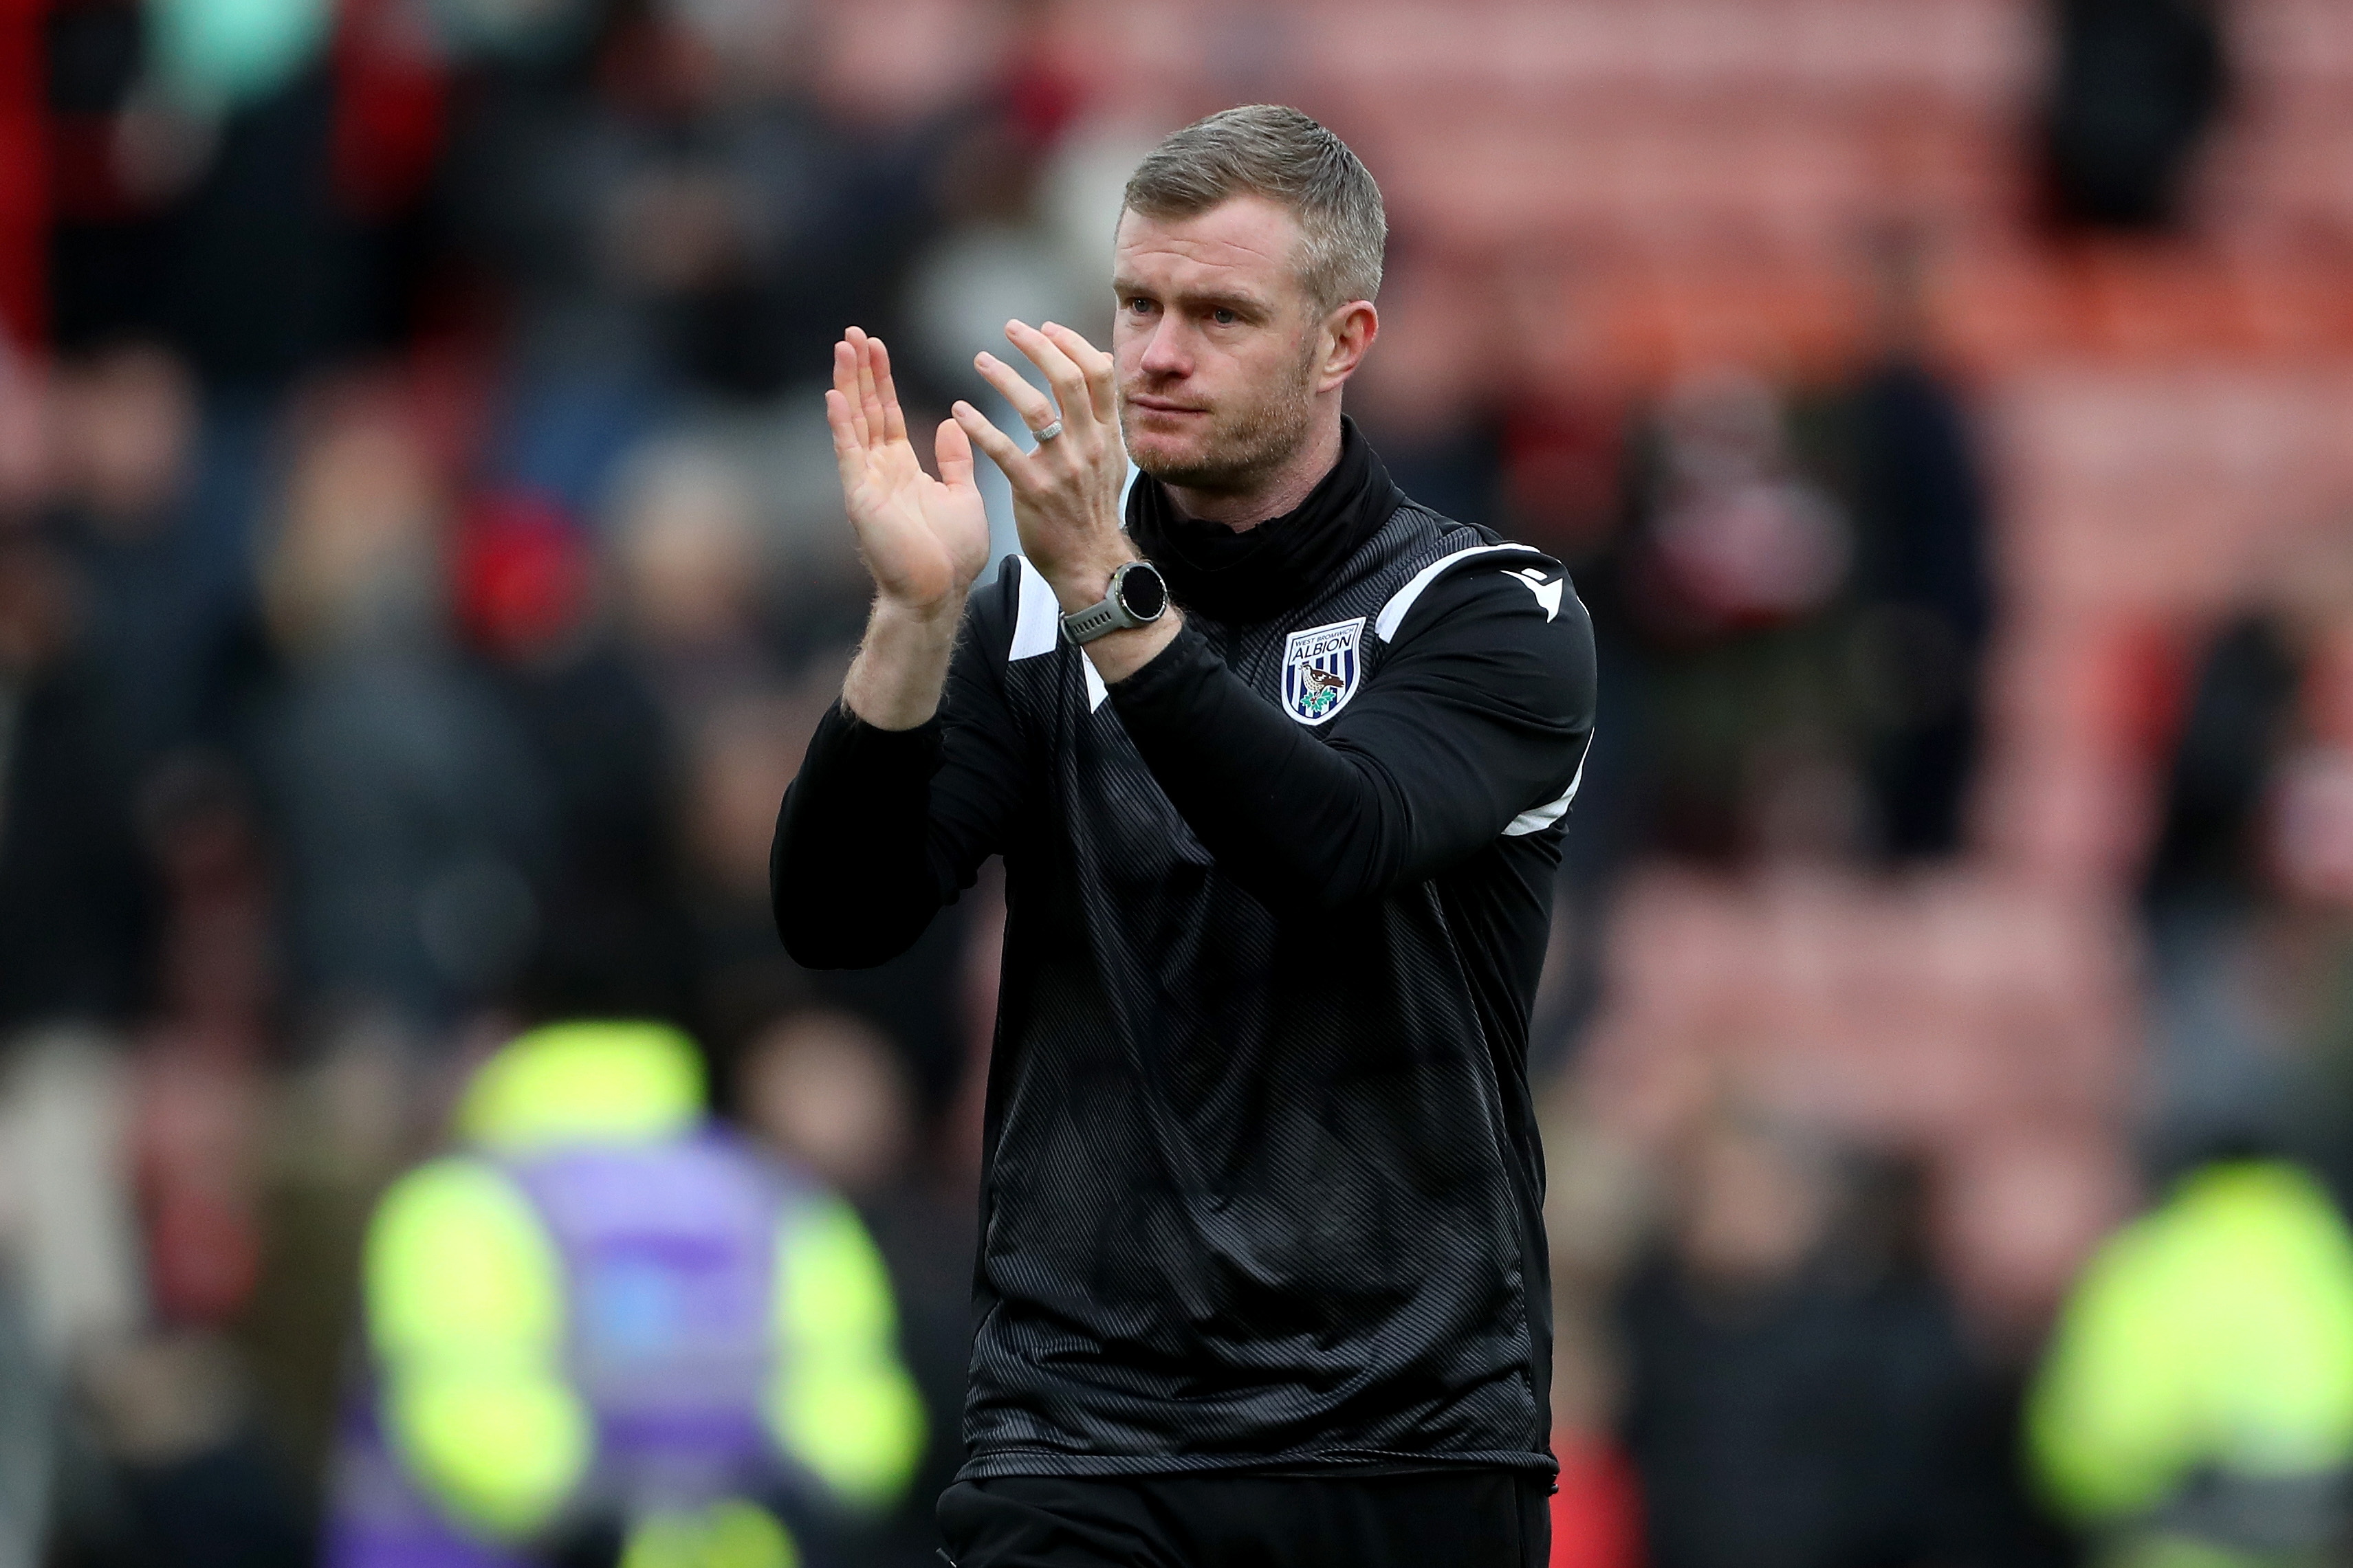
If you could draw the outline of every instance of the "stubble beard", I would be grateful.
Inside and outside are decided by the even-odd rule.
[[[1174,488],[1219,495],[1246,494],[1255,489],[1287,463],[1308,440],[1314,419],[1313,370],[1316,342],[1312,333],[1301,355],[1287,375],[1264,396],[1240,410],[1219,409],[1201,454],[1191,460],[1160,461],[1138,453],[1128,406],[1123,402],[1121,412],[1123,434],[1140,471]]]

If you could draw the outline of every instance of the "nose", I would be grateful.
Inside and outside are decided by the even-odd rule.
[[[1143,343],[1139,365],[1144,374],[1155,380],[1180,380],[1188,375],[1191,368],[1189,348],[1185,341],[1184,325],[1174,311],[1162,314]]]

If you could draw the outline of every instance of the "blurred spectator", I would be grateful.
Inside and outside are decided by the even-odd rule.
[[[680,890],[693,926],[696,1006],[723,1057],[730,1061],[748,1032],[779,1009],[809,1000],[820,980],[798,969],[777,948],[764,891],[778,789],[790,780],[799,763],[794,724],[811,721],[839,684],[835,669],[814,673],[799,689],[743,695],[702,713],[688,738],[687,773],[676,827]]]
[[[87,660],[82,636],[83,602],[67,560],[43,540],[19,532],[0,532],[0,1029],[58,1016],[119,1019],[134,1008],[142,992],[153,896],[132,826],[130,784],[109,731],[102,689]]]
[[[2297,731],[2296,700],[2303,683],[2303,637],[2268,614],[2238,616],[2216,634],[2198,669],[2179,745],[2171,761],[2164,816],[2147,874],[2146,897],[2158,909],[2194,907],[2246,913],[2270,893],[2263,837],[2263,814],[2273,779]]]
[[[2052,0],[2058,40],[2056,74],[2044,131],[2061,216],[2086,224],[2127,228],[2163,226],[2176,216],[2189,163],[2223,101],[2227,80],[2221,26],[2211,0]]]
[[[576,43],[593,28],[598,7],[590,0],[525,0],[522,5],[507,0],[428,0],[427,7],[442,40],[456,53],[526,60],[543,58]]]
[[[968,1300],[974,1257],[977,1195],[966,1184],[951,1180],[936,1152],[925,1150],[910,1079],[888,1037],[852,1015],[805,1011],[780,1016],[753,1037],[738,1070],[738,1118],[756,1138],[797,1166],[813,1172],[854,1201],[866,1219],[897,1289],[906,1360],[928,1410],[931,1441],[891,1535],[893,1565],[936,1564],[932,1505],[963,1464],[962,1426],[970,1333]]]
[[[129,1563],[164,1568],[289,1568],[301,1560],[301,1500],[260,1434],[243,1362],[212,1321],[194,1323],[182,1309],[222,1302],[163,1293],[186,1285],[188,1258],[165,1257],[159,1271],[134,1220],[134,1163],[142,1138],[140,1122],[162,1110],[200,1126],[208,1117],[205,1097],[158,1096],[156,1077],[126,1071],[105,1038],[47,1030],[14,1042],[0,1112],[0,1166],[11,1204],[5,1226],[7,1280],[22,1290],[32,1335],[27,1383],[11,1386],[14,1417],[35,1423],[5,1433],[9,1471],[0,1487],[20,1484],[26,1462],[52,1466],[56,1479],[46,1561],[99,1568]],[[225,1263],[233,1285],[240,1264],[234,1236]],[[251,1152],[241,1141],[231,1160]]]
[[[2349,886],[2339,870],[2353,841],[2353,809],[2337,780],[2353,742],[2353,708],[2342,699],[2353,667],[2353,551],[2335,523],[2295,531],[2278,545],[2258,576],[2260,603],[2217,628],[2197,666],[2166,781],[2160,822],[2141,889],[2152,950],[2153,1100],[2149,1130],[2158,1159],[2170,1163],[2218,1138],[2317,1139],[2315,1152],[2335,1163],[2341,1131],[2312,1126],[2311,1099],[2334,1064],[2313,1057],[2341,1031],[2336,949]],[[2341,1092],[2325,1096],[2330,1116],[2345,1114]]]
[[[795,8],[663,5],[617,8],[601,32],[568,26],[577,6],[538,7],[512,31],[545,62],[491,71],[458,119],[448,166],[454,238],[461,253],[513,290],[519,316],[518,369],[533,395],[562,397],[585,385],[689,386],[733,396],[766,397],[823,357],[844,321],[884,321],[904,260],[929,214],[923,174],[934,143],[920,114],[899,121],[839,119],[785,88],[817,66]],[[453,1],[443,9],[492,23],[512,8]]]
[[[1019,418],[973,369],[974,354],[987,346],[1002,347],[1008,321],[1058,321],[1076,326],[1095,342],[1107,342],[1109,295],[1102,281],[1104,258],[1076,258],[1065,236],[1048,221],[1040,191],[1050,139],[1059,123],[1025,124],[1017,112],[974,117],[946,148],[934,174],[942,227],[912,258],[903,311],[909,329],[904,363],[910,392],[943,409],[955,399],[969,400],[1018,436]],[[990,566],[1020,547],[1012,525],[1011,493],[993,465],[983,464],[977,477],[991,520]],[[1116,207],[1100,215],[1105,240],[1117,222]],[[910,426],[927,430],[935,421],[915,413]],[[1024,371],[1042,390],[1044,379],[1031,367]]]
[[[439,483],[396,408],[385,396],[360,392],[317,406],[290,468],[277,534],[264,566],[264,602],[290,672],[265,725],[265,767],[286,859],[288,942],[302,1000],[343,1012],[381,1009],[419,1034],[447,1022],[458,1006],[485,998],[516,972],[535,933],[554,832],[547,793],[527,745],[494,699],[452,654],[447,636]]]
[[[332,21],[332,7],[324,0],[273,0],[268,4],[224,6],[203,0],[149,0],[145,19],[153,68],[169,89],[193,104],[207,108],[264,97],[288,84],[323,52]]]
[[[149,1564],[163,1568],[293,1568],[308,1560],[301,1507],[283,1468],[256,1426],[245,1370],[232,1349],[217,1334],[177,1330],[142,1337],[89,1359],[80,1385],[109,1468],[111,1484],[64,1525],[61,1555],[69,1563]]]
[[[54,401],[45,368],[28,362],[0,339],[0,517],[12,526],[28,519],[47,499],[55,483]]]
[[[60,220],[52,236],[57,329],[67,345],[84,349],[127,334],[159,335],[179,346],[213,386],[271,394],[330,357],[383,342],[404,328],[410,279],[402,226],[415,216],[440,140],[438,68],[410,7],[383,0],[282,0],[222,6],[208,0],[93,0],[56,8],[47,57],[48,94],[60,121],[50,161]]]
[[[1546,526],[1552,516],[1502,515],[1500,429],[1508,398],[1493,374],[1493,330],[1481,306],[1479,279],[1416,252],[1393,235],[1381,287],[1382,327],[1378,353],[1368,357],[1347,388],[1348,406],[1399,488],[1420,503],[1460,521],[1501,529],[1516,540],[1556,552],[1567,543]],[[1575,504],[1547,485],[1554,509]],[[1578,563],[1572,547],[1563,557],[1573,570]]]
[[[2127,1564],[2207,1562],[2255,1565],[2321,1562],[2343,1542],[2353,1469],[2353,1237],[2318,1184],[2294,1166],[2275,1161],[2232,1158],[2188,1174],[2157,1210],[2117,1233],[2088,1266],[2063,1311],[2032,1397],[2028,1426],[2031,1457],[2048,1493],[2094,1539],[2101,1561]]]
[[[1722,369],[1687,377],[1672,389],[1634,457],[1628,500],[1635,520],[1604,569],[1587,577],[1605,603],[1596,615],[1639,668],[1623,694],[1632,700],[1618,722],[1630,727],[1644,776],[1620,783],[1638,809],[1622,826],[1656,849],[1720,860],[1746,857],[1841,859],[1867,845],[1871,828],[1854,745],[1852,695],[1841,677],[1841,628],[1856,542],[1849,516],[1799,458],[1782,395],[1749,371]]]
[[[923,1443],[923,1414],[897,1355],[892,1290],[864,1228],[849,1207],[802,1173],[757,1157],[705,1121],[702,1073],[691,1044],[660,1025],[573,1022],[539,1027],[501,1049],[471,1079],[457,1117],[469,1148],[412,1172],[388,1193],[370,1230],[365,1269],[367,1339],[375,1381],[347,1426],[328,1557],[332,1563],[502,1564],[551,1553],[563,1562],[723,1562],[758,1568],[852,1563],[865,1523],[901,1496]]]
[[[1994,618],[1988,501],[1975,440],[1958,395],[1932,359],[1918,246],[1900,236],[1883,244],[1873,259],[1880,355],[1852,394],[1857,614],[1852,631],[1853,673],[1880,847],[1897,859],[1950,856],[1962,847],[1962,826],[1978,751],[1982,668]]]
[[[689,730],[718,703],[773,687],[781,678],[780,663],[762,624],[766,568],[759,532],[757,501],[741,468],[704,443],[682,439],[644,448],[617,482],[608,537],[616,568],[618,615],[629,656],[675,725]]]
[[[1783,1128],[1739,1115],[1717,1115],[1694,1131],[1682,1161],[1670,1248],[1632,1279],[1619,1317],[1628,1361],[1626,1436],[1641,1484],[1650,1560],[1661,1568],[2017,1561],[2015,1542],[1970,1540],[1993,1513],[1962,1442],[1978,1375],[1943,1291],[1921,1266],[1907,1215],[1873,1216],[1841,1183],[1828,1150]]]
[[[245,705],[264,671],[248,561],[201,533],[192,515],[200,423],[186,368],[168,351],[151,344],[124,344],[69,366],[56,378],[64,521],[89,588],[90,658],[105,696],[111,740],[134,779],[143,783],[165,758],[184,748],[231,746]]]
[[[41,1560],[48,1537],[54,1474],[48,1381],[33,1348],[22,1292],[12,1279],[0,1278],[0,1563],[9,1568],[30,1568]]]
[[[1649,1164],[1637,1149],[1594,1116],[1586,1099],[1564,1083],[1545,1110],[1544,1134],[1546,1161],[1545,1218],[1553,1288],[1552,1447],[1562,1468],[1552,1503],[1553,1549],[1549,1568],[1638,1568],[1643,1558],[1640,1483],[1618,1435],[1626,1387],[1622,1347],[1611,1319],[1616,1297],[1652,1224],[1656,1199]]]
[[[543,891],[538,945],[576,971],[599,968],[608,1005],[633,1014],[682,1017],[692,1005],[688,935],[673,875],[673,822],[681,744],[670,719],[601,613],[596,567],[587,538],[550,498],[526,490],[480,496],[466,511],[459,533],[454,571],[459,618],[472,646],[486,658],[492,689],[533,752],[550,795],[555,840],[551,877]]]
[[[818,713],[837,697],[848,651],[837,645],[807,647],[797,669],[787,666],[767,616],[772,551],[747,468],[710,427],[649,445],[627,462],[615,489],[608,525],[618,629],[629,679],[650,694],[681,753],[667,839],[676,894],[692,928],[691,1015],[724,1061],[752,1028],[779,1010],[822,995],[877,1020],[906,1053],[926,1115],[952,1099],[963,1065],[955,998],[966,919],[959,912],[938,921],[909,953],[879,969],[811,975],[797,968],[776,945],[766,887],[776,812]],[[821,606],[804,599],[802,608],[819,627],[827,624]],[[842,538],[836,489],[831,521]]]
[[[751,1131],[786,1158],[859,1203],[881,1199],[907,1176],[913,1165],[917,1128],[910,1083],[889,1041],[870,1025],[845,1014],[805,1013],[782,1017],[754,1038],[739,1069],[738,1113]]]

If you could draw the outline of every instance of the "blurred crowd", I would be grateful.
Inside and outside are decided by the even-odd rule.
[[[855,321],[892,342],[916,427],[981,387],[969,362],[1012,315],[1108,331],[1103,274],[1120,183],[1155,133],[1230,100],[1294,97],[1383,162],[1411,102],[1366,108],[1306,65],[1318,9],[1089,7],[1006,0],[58,0],[11,9],[0,57],[27,63],[0,130],[47,172],[37,242],[0,262],[0,1568],[309,1563],[349,1514],[354,1412],[393,1374],[370,1220],[391,1183],[453,1141],[504,1148],[466,1108],[510,1041],[554,1020],[665,1020],[691,1038],[725,1146],[849,1201],[887,1272],[897,1355],[923,1405],[921,1458],[870,1505],[844,1562],[930,1563],[929,1501],[954,1471],[1001,894],[987,881],[881,971],[809,973],[779,951],[765,900],[774,812],[864,615],[818,398],[834,336]],[[2343,1530],[2353,1420],[2353,1252],[2332,1201],[2353,1175],[2353,489],[2292,519],[2193,614],[2129,627],[2065,669],[2142,784],[2078,799],[2017,762],[2045,677],[1989,420],[1985,364],[1951,353],[1946,228],[1874,213],[1830,248],[1852,307],[1830,353],[1588,353],[1620,317],[1552,292],[1400,180],[1381,339],[1349,405],[1407,491],[1567,562],[1601,642],[1602,722],[1570,837],[1530,1061],[1547,1114],[1556,1305],[1556,1563],[1589,1568],[1854,1568],[2133,1561],[2302,1563]],[[2000,151],[2021,197],[2007,241],[2062,274],[2088,234],[2193,244],[2200,151],[2237,110],[2222,15],[2197,0],[1989,1],[2046,62]],[[1133,77],[1189,26],[1190,87]],[[754,1544],[628,1559],[767,1567]],[[1002,486],[988,495],[997,554],[1016,547]]]

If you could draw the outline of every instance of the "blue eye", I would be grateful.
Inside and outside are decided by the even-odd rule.
[[[1228,309],[1219,308],[1213,312],[1213,321],[1219,325],[1232,325],[1239,320],[1234,312]]]

